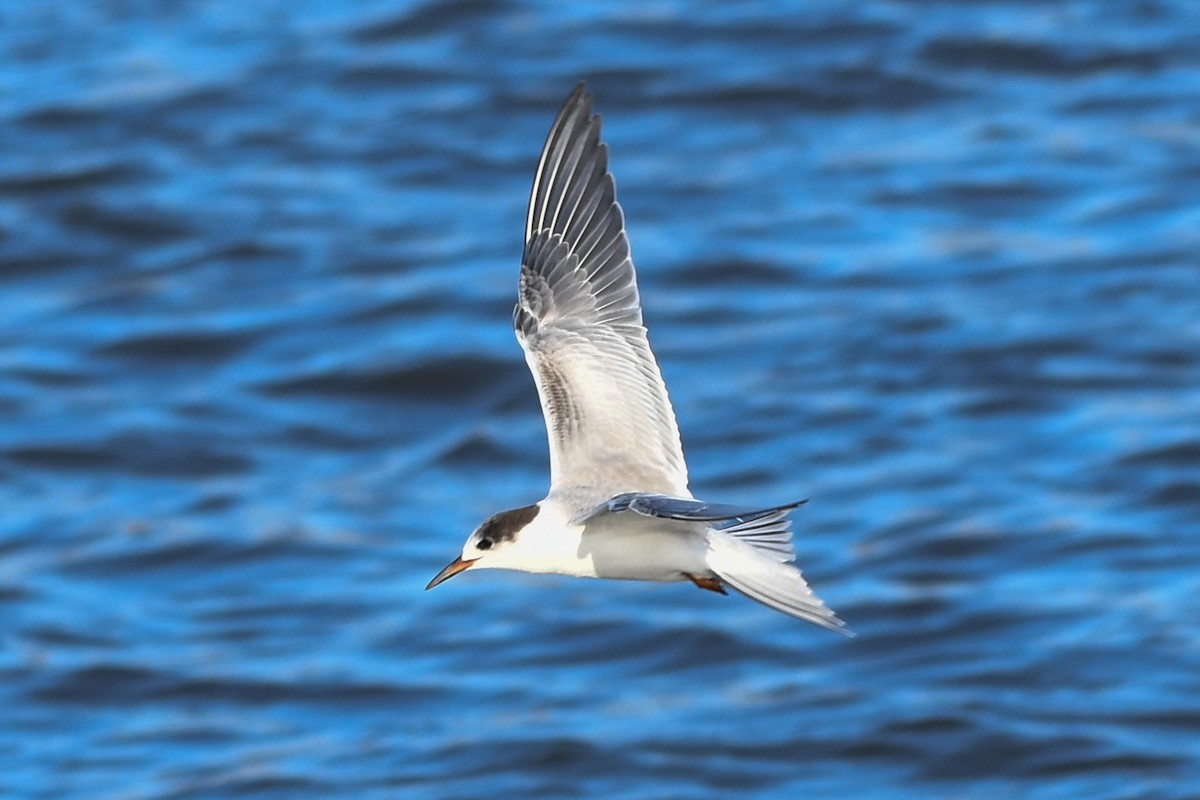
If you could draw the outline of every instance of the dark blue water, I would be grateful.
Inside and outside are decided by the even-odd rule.
[[[534,797],[1179,798],[1200,796],[1200,18],[1188,0],[1124,3],[598,4],[590,10],[531,3],[6,2],[0,20],[0,793],[15,798],[427,798]],[[697,495],[727,502],[812,501],[797,513],[799,559],[816,589],[859,634],[849,642],[746,601],[693,588],[491,574],[463,576],[427,595],[421,589],[485,515],[540,499],[547,485],[544,430],[531,380],[510,328],[526,196],[540,143],[560,102],[581,77],[596,92],[627,217],[651,335],[675,403]]]

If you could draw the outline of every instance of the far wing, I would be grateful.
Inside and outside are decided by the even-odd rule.
[[[527,216],[526,239],[513,325],[537,384],[548,431],[552,488],[601,499],[633,490],[688,496],[687,473],[675,418],[658,366],[650,349],[642,319],[635,274],[612,175],[608,170],[606,146],[600,141],[600,118],[592,115],[592,100],[581,83],[567,100],[550,129],[536,172]]]
[[[774,516],[804,504],[808,500],[802,500],[783,505],[765,508],[750,506],[710,503],[686,497],[675,497],[646,493],[625,493],[614,497],[596,507],[576,522],[582,522],[604,513],[619,513],[630,511],[644,516],[695,522],[721,522],[720,528],[743,525],[756,520]]]

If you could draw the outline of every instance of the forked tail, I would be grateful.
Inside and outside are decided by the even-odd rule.
[[[844,624],[811,590],[799,569],[793,564],[794,554],[791,543],[791,533],[785,510],[723,528],[711,530],[707,533],[708,549],[705,562],[723,581],[752,599],[777,610],[847,636],[853,635]]]

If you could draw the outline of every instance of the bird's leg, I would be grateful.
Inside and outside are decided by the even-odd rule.
[[[688,573],[683,573],[693,584],[699,588],[704,589],[725,595],[727,594],[719,578],[711,577],[700,578]]]

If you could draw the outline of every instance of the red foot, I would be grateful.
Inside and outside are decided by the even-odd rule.
[[[704,589],[725,595],[727,594],[719,578],[711,577],[699,578],[688,573],[683,573],[693,584],[699,588]]]

